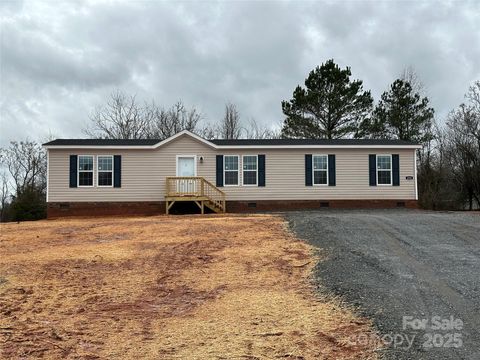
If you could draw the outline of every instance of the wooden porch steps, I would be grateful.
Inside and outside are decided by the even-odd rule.
[[[166,213],[169,214],[169,211],[176,201],[188,201],[196,203],[200,210],[203,215],[206,207],[217,213],[226,213],[226,208],[225,193],[212,184],[207,180],[202,177],[166,177]]]

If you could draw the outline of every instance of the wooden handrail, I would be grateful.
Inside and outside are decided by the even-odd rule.
[[[204,178],[202,178],[205,183],[207,184],[211,187],[215,189],[220,193],[224,195],[226,194],[221,190],[219,189],[214,185],[206,179]]]

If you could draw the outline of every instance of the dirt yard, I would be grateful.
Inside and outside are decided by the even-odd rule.
[[[359,334],[373,335],[369,322],[356,316],[336,300],[319,295],[311,284],[310,277],[316,261],[310,246],[292,237],[281,217],[263,216],[205,216],[81,219],[2,224],[0,230],[0,358],[145,359],[340,359],[377,358],[376,344],[361,345],[353,344],[348,339]]]

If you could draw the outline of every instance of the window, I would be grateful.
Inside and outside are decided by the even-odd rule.
[[[380,185],[392,185],[392,159],[391,155],[377,155],[377,184]]]
[[[327,155],[314,155],[312,156],[313,166],[313,185],[328,185],[328,159]]]
[[[243,156],[243,185],[257,185],[257,178],[258,170],[257,163],[258,163],[256,155],[249,155],[247,156]]]
[[[97,156],[97,174],[98,186],[104,186],[109,187],[113,186],[113,156],[109,155],[105,156]]]
[[[224,185],[226,186],[231,185],[238,185],[239,181],[239,156],[235,155],[231,156],[224,156]]]
[[[93,165],[94,159],[93,155],[78,155],[78,187],[89,187],[93,186]]]

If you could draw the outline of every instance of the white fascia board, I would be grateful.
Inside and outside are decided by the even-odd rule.
[[[420,145],[235,145],[216,145],[212,143],[208,144],[215,149],[226,149],[224,150],[235,149],[419,149],[423,147]],[[76,145],[44,146],[47,149],[94,149],[99,150],[103,149],[107,150],[112,149],[126,149],[130,150],[153,149],[158,148],[160,143],[150,146],[106,146],[84,145]]]
[[[366,149],[370,148],[379,149],[418,149],[422,147],[421,145],[222,145],[220,146],[216,146],[217,149],[313,149],[330,149],[334,148],[343,149]]]
[[[52,149],[50,150],[61,149],[90,149],[101,150],[106,149],[104,150],[115,149],[127,149],[131,150],[138,149],[152,149],[155,147],[151,146],[108,146],[88,145],[44,145],[43,147],[46,149]]]
[[[211,147],[216,148],[216,145],[209,141],[187,130],[184,130],[180,132],[156,144],[150,147],[153,148],[157,148],[165,144],[170,142],[183,135],[187,135],[195,139],[196,140],[201,142]]]

